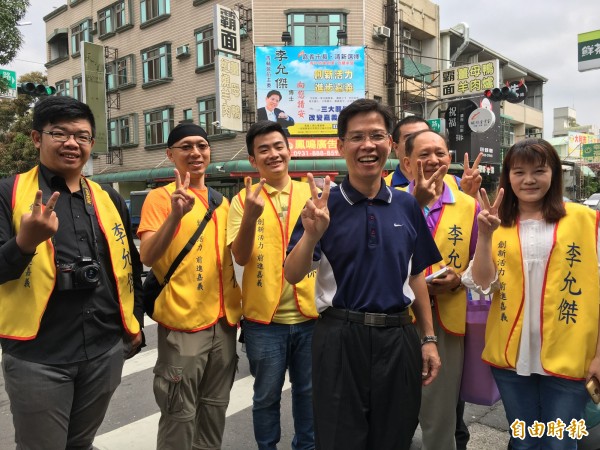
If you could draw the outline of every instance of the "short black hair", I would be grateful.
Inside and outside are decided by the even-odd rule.
[[[409,136],[405,143],[405,153],[406,157],[410,157],[414,149],[414,142],[419,135],[426,133],[432,133],[442,138],[449,153],[449,143],[448,139],[444,136],[430,129],[426,130],[421,130],[414,133]]]
[[[282,95],[280,91],[276,90],[271,90],[267,93],[266,98],[268,98],[275,94],[279,96],[280,102],[282,98]]]
[[[425,123],[430,129],[429,123],[423,118],[419,116],[413,115],[405,117],[398,122],[395,126],[392,132],[392,139],[395,144],[399,143],[400,137],[400,128],[405,125],[409,124],[420,123]]]
[[[71,97],[65,96],[50,96],[41,99],[35,105],[33,109],[33,129],[39,131],[49,124],[54,124],[65,121],[81,119],[86,120],[90,123],[92,130],[92,137],[95,137],[95,121],[94,116],[89,106]]]
[[[338,137],[341,138],[346,135],[349,120],[358,114],[364,113],[375,112],[381,115],[384,120],[387,132],[391,133],[394,121],[394,116],[392,110],[387,106],[373,99],[357,99],[341,111],[338,117]]]
[[[253,146],[255,138],[258,136],[267,134],[273,132],[279,132],[283,137],[287,148],[289,148],[289,143],[284,131],[282,127],[279,123],[271,121],[265,120],[254,123],[248,130],[246,134],[246,145],[249,156],[254,156],[254,150]]]

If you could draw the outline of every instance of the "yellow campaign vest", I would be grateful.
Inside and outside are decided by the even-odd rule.
[[[309,184],[292,180],[290,190],[287,221],[287,235],[281,223],[277,211],[265,189],[262,190],[261,195],[265,201],[264,211],[258,220],[253,251],[250,260],[244,267],[244,272],[242,284],[243,310],[243,318],[262,323],[270,323],[278,307],[284,284],[283,264],[286,256],[287,246],[295,225],[306,202],[311,196]],[[298,283],[292,286],[298,311],[304,316],[310,318],[318,317],[314,296],[316,275],[313,270]],[[245,188],[238,194],[242,207],[246,196]],[[252,191],[257,188],[254,184]]]
[[[386,186],[391,186],[393,174],[394,174],[394,170],[392,170],[384,179]]]
[[[241,316],[241,291],[235,279],[231,254],[226,244],[226,231],[229,202],[224,198],[222,203],[214,212],[194,247],[185,257],[157,298],[152,319],[173,330],[194,332],[213,326],[223,313],[230,325],[236,324]],[[172,263],[195,231],[205,215],[209,206],[200,197],[190,212],[182,218],[179,230],[164,254],[152,267],[158,280],[163,280]],[[175,189],[175,182],[160,188],[166,190],[171,195]]]
[[[433,234],[434,239],[443,259],[440,263],[430,266],[427,270],[427,274],[437,271],[444,265],[451,267],[458,273],[465,271],[469,263],[469,251],[471,235],[473,231],[473,223],[475,219],[476,203],[473,198],[459,191],[453,191],[456,202],[452,204],[444,204],[441,214]],[[461,336],[465,334],[466,314],[466,292],[463,288],[453,292],[449,292],[434,296],[435,309],[439,322],[447,333]]]
[[[30,264],[19,279],[10,281],[0,285],[0,296],[2,303],[0,318],[0,336],[18,340],[30,340],[35,338],[39,330],[41,319],[55,285],[56,271],[54,256],[54,248],[50,239],[37,246],[36,252]],[[134,300],[132,277],[132,267],[128,256],[129,245],[121,217],[110,197],[97,183],[84,179],[90,189],[97,220],[108,244],[112,268],[117,288],[122,321],[126,331],[132,335],[139,333],[140,326],[133,314]],[[32,202],[39,187],[38,176],[38,166],[25,173],[17,175],[13,192],[13,225],[17,234],[20,228],[22,215],[31,212]]]
[[[566,203],[567,215],[558,222],[554,229],[553,245],[546,268],[540,315],[541,327],[541,359],[543,370],[552,375],[573,379],[584,379],[591,361],[595,354],[598,331],[600,283],[598,278],[596,245],[597,241],[598,213],[582,205]],[[523,311],[525,282],[518,225],[511,227],[501,227],[493,234],[493,250],[501,289],[494,294],[486,328],[486,342],[482,357],[487,363],[500,368],[515,368],[517,360],[523,326]]]

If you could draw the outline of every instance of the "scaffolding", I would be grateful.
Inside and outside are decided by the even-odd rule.
[[[115,90],[106,90],[107,122],[107,129],[111,121],[112,113],[113,110],[120,110],[120,93],[118,90],[119,82],[117,82]],[[105,63],[105,67],[112,67],[117,77],[119,76],[119,66],[118,49],[113,47],[105,46],[104,49]],[[106,164],[114,164],[116,160],[119,165],[123,165],[123,157],[121,145],[117,146],[111,145],[110,138],[109,136],[109,141],[108,150],[106,156]],[[107,73],[106,78],[112,74]],[[108,129],[108,134],[110,137],[110,129]],[[126,64],[123,60],[122,64]]]

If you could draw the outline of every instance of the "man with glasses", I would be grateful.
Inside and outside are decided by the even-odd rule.
[[[387,188],[381,175],[391,149],[392,111],[374,100],[360,99],[343,109],[338,118],[338,151],[345,159],[349,173],[340,185],[331,189],[327,181],[320,197],[310,174],[312,194],[291,237],[285,267],[285,276],[289,283],[294,283],[316,268],[316,304],[320,315],[315,326],[312,351],[316,449],[325,450],[408,450],[417,423],[421,397],[421,385],[427,385],[436,378],[440,365],[433,332],[430,303],[423,271],[441,259],[416,200],[404,191]],[[422,335],[421,341],[408,313],[411,304]]]
[[[241,294],[234,275],[231,255],[226,245],[228,201],[205,184],[205,173],[210,162],[211,150],[206,131],[201,127],[192,123],[179,125],[170,132],[167,143],[167,157],[175,164],[175,182],[151,191],[144,202],[138,233],[141,239],[141,259],[147,266],[151,266],[159,280],[163,280],[182,249],[198,229],[209,208],[217,206],[192,248],[178,265],[155,302],[152,317],[158,324],[158,357],[154,370],[154,395],[161,412],[156,448],[181,450],[204,449],[220,449],[225,423],[225,416],[238,359],[236,352],[236,326],[241,314]]]
[[[70,97],[47,97],[34,106],[32,140],[39,152],[40,164],[29,171],[0,181],[0,331],[2,350],[2,368],[14,422],[16,447],[26,449],[91,449],[95,434],[105,415],[111,396],[119,384],[125,356],[132,356],[142,341],[143,312],[140,295],[142,266],[130,230],[130,220],[125,202],[114,189],[99,185],[81,176],[82,168],[90,157],[94,142],[95,120],[88,106]]]

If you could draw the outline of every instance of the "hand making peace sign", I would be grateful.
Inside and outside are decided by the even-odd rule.
[[[476,198],[478,192],[482,182],[482,177],[478,168],[482,159],[483,153],[479,153],[472,166],[469,165],[469,156],[468,152],[465,152],[464,157],[464,169],[460,184],[461,190],[472,197]]]
[[[176,189],[171,196],[171,202],[172,212],[179,220],[192,209],[195,203],[195,196],[191,195],[187,192],[190,182],[190,175],[188,171],[182,184],[179,171],[175,168],[175,179]]]
[[[427,206],[435,197],[440,183],[443,183],[443,179],[448,170],[448,166],[443,165],[437,169],[429,179],[425,179],[423,168],[423,163],[421,160],[417,160],[417,174],[414,187],[413,194],[420,206],[423,207]]]
[[[481,190],[481,209],[477,219],[478,221],[479,233],[491,236],[496,229],[501,225],[501,221],[498,215],[498,211],[504,195],[504,189],[500,189],[493,205],[490,205],[490,201],[486,191],[483,187]]]
[[[306,205],[301,214],[302,223],[306,234],[314,239],[320,239],[326,230],[329,224],[330,218],[327,204],[330,191],[330,179],[328,175],[325,179],[322,192],[319,196],[319,191],[315,183],[312,173],[307,173],[308,181],[311,191],[312,198],[307,200]]]
[[[21,218],[20,228],[16,238],[16,243],[23,253],[30,254],[34,253],[38,245],[43,242],[52,237],[58,230],[59,222],[54,209],[60,194],[58,192],[54,192],[43,209],[42,202],[42,190],[36,192],[31,214],[24,214]]]

